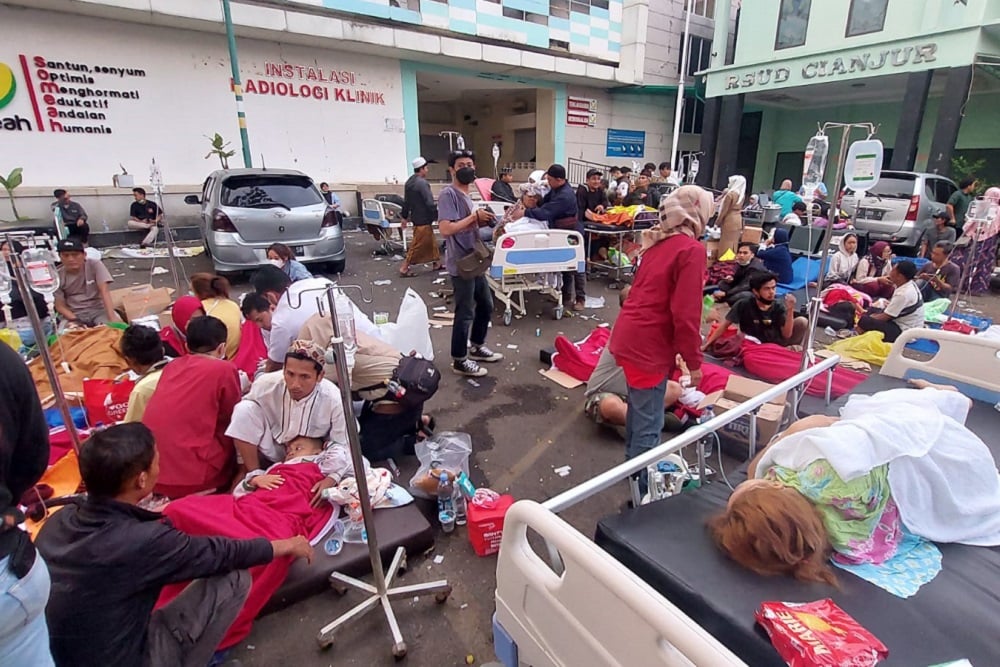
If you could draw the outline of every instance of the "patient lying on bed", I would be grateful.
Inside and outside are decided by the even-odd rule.
[[[849,565],[865,563],[881,564],[893,557],[904,540],[917,536],[935,542],[953,542],[985,546],[1000,545],[1000,480],[993,457],[984,443],[963,425],[972,402],[954,389],[916,380],[917,389],[895,389],[870,396],[852,395],[839,417],[812,416],[794,423],[754,459],[748,469],[749,479],[735,489],[723,514],[711,520],[710,529],[718,546],[732,559],[760,575],[786,574],[802,580],[837,584],[829,560]]]

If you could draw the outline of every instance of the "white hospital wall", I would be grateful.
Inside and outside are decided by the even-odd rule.
[[[150,158],[156,157],[167,185],[198,184],[219,164],[217,158],[205,159],[210,146],[205,136],[219,131],[237,152],[229,166],[241,168],[240,140],[224,34],[212,34],[53,13],[0,7],[4,37],[0,42],[0,61],[13,69],[18,88],[13,100],[0,110],[0,119],[16,116],[29,119],[35,131],[0,131],[0,171],[24,167],[24,189],[108,185],[121,164],[136,176],[136,184],[148,183]],[[300,169],[318,180],[337,182],[385,182],[385,178],[405,180],[406,174],[393,170],[406,163],[399,61],[306,46],[242,39],[238,43],[242,76],[245,80],[263,78],[265,61],[315,66],[324,70],[348,70],[356,73],[357,84],[349,88],[383,93],[385,106],[334,102],[333,84],[328,84],[330,101],[247,94],[245,101],[254,166],[260,166],[262,153],[268,167]],[[110,100],[106,121],[55,119],[66,125],[106,125],[113,134],[75,134],[39,132],[19,59],[23,54],[31,65],[34,55],[50,61],[65,61],[145,70],[144,79],[95,74],[93,88],[136,89],[139,100]],[[37,67],[28,68],[38,91]],[[38,99],[46,126],[45,107]]]

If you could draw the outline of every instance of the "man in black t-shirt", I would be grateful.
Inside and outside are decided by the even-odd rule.
[[[129,229],[148,232],[140,244],[141,249],[152,246],[155,242],[157,237],[159,226],[161,226],[163,213],[158,204],[146,199],[146,192],[142,187],[137,187],[132,189],[135,201],[131,204],[130,215],[127,225]]]
[[[802,344],[808,327],[808,320],[803,317],[795,317],[796,298],[791,294],[786,294],[782,303],[776,300],[777,277],[772,273],[758,271],[750,279],[750,294],[734,302],[726,318],[729,323],[736,324],[744,335],[753,337],[764,343],[773,343],[787,347]],[[724,334],[728,326],[718,326],[703,345],[703,350],[707,349]]]

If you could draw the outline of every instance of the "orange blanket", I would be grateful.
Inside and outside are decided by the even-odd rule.
[[[84,378],[113,379],[128,369],[128,365],[120,353],[120,345],[121,331],[110,327],[101,326],[93,328],[67,332],[51,345],[49,349],[64,392],[82,392],[82,383]],[[53,392],[41,358],[35,358],[28,365],[41,401],[45,404],[52,398]],[[62,365],[64,361],[69,364],[70,372],[66,374]]]

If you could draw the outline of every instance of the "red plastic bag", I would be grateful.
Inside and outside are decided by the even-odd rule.
[[[507,511],[514,502],[514,498],[509,495],[501,495],[496,500],[481,504],[474,500],[468,503],[467,510],[468,532],[469,540],[478,556],[487,556],[498,553],[502,539],[504,519]]]
[[[128,407],[129,397],[136,383],[131,380],[125,379],[121,380],[93,379],[88,378],[83,381],[84,404],[89,424],[93,427],[99,424],[110,426],[124,419]]]
[[[764,602],[755,613],[755,618],[766,630],[775,648],[790,667],[812,667],[849,665],[853,667],[870,667],[888,656],[888,649],[874,636],[834,603],[830,598],[807,603]]]
[[[942,330],[961,333],[963,334],[970,335],[974,333],[975,329],[967,323],[961,320],[955,319],[947,319],[942,326]]]

